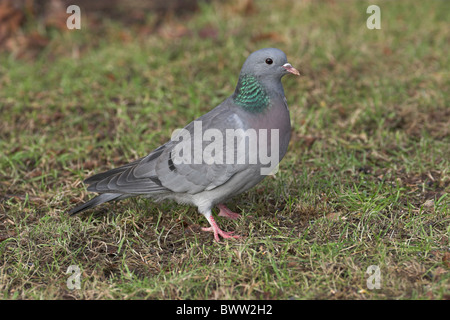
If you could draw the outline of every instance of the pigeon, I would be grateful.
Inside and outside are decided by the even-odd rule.
[[[225,239],[241,237],[220,229],[212,214],[212,210],[216,205],[219,210],[218,216],[237,220],[241,215],[227,208],[225,202],[231,198],[248,190],[256,185],[271,173],[276,172],[278,164],[287,152],[291,132],[290,115],[281,80],[283,76],[288,74],[301,75],[289,62],[284,52],[275,48],[264,48],[250,54],[243,64],[235,91],[215,108],[190,123],[182,129],[175,130],[170,140],[157,148],[146,156],[125,165],[91,176],[84,181],[88,191],[100,194],[92,199],[70,210],[68,215],[73,215],[106,202],[120,200],[131,197],[140,196],[151,198],[157,201],[168,199],[174,200],[178,203],[196,206],[198,210],[207,220],[210,226],[201,230],[213,232],[215,241],[220,242],[219,236]]]

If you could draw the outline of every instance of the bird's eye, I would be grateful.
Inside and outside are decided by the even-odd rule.
[[[268,58],[265,60],[266,64],[270,64],[269,65],[273,63],[273,60],[270,58]]]

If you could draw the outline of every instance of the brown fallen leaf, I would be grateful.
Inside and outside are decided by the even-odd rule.
[[[311,136],[304,136],[303,138],[304,144],[308,149],[312,149],[311,148],[317,139],[317,137]]]
[[[20,10],[15,8],[12,1],[1,1],[0,4],[0,44],[4,43],[7,39],[14,35],[21,25],[24,20],[24,14]]]
[[[199,37],[203,39],[217,39],[219,33],[217,29],[213,27],[209,26],[207,26],[198,31],[198,33]]]
[[[251,41],[253,42],[257,42],[265,40],[269,40],[273,42],[284,42],[285,40],[285,38],[283,36],[276,32],[268,32],[266,33],[260,33],[253,36],[252,35]]]
[[[330,220],[335,221],[339,220],[341,215],[340,212],[332,212],[328,214],[327,213],[326,218]]]
[[[161,37],[167,39],[182,38],[180,37],[190,36],[192,33],[190,29],[189,29],[184,25],[180,23],[168,23],[160,28],[159,28],[158,32]]]
[[[448,268],[450,268],[450,252],[447,252],[443,255],[442,260],[444,265]]]
[[[253,0],[239,0],[232,4],[231,10],[235,13],[245,15],[249,15],[253,14],[257,12],[257,9],[255,5]]]

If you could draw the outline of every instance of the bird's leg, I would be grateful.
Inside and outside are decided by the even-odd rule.
[[[202,231],[207,231],[214,232],[214,237],[217,242],[221,242],[220,241],[219,235],[226,239],[229,238],[237,238],[241,237],[237,235],[232,235],[233,231],[229,232],[222,231],[218,226],[214,219],[212,215],[211,210],[210,210],[205,214],[204,214],[210,225],[210,227],[206,228],[202,228]]]
[[[227,217],[228,218],[233,220],[236,219],[240,218],[242,216],[238,213],[234,212],[228,208],[223,204],[218,204],[217,207],[218,207],[220,211],[218,215],[219,216]]]

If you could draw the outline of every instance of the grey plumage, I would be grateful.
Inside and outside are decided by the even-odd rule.
[[[235,92],[214,109],[187,125],[182,133],[188,133],[191,139],[178,135],[146,156],[128,164],[90,177],[84,181],[88,186],[87,190],[101,194],[95,198],[69,211],[71,215],[108,201],[118,200],[138,195],[152,198],[156,200],[172,199],[178,202],[197,206],[200,213],[204,214],[212,227],[204,229],[214,232],[215,240],[219,240],[218,234],[225,238],[236,237],[219,229],[211,213],[212,206],[218,205],[221,210],[219,215],[236,218],[237,214],[233,213],[222,204],[226,200],[253,187],[266,176],[261,174],[261,168],[268,166],[258,158],[256,163],[249,161],[252,157],[251,144],[245,142],[251,138],[244,136],[237,136],[233,141],[232,148],[226,149],[225,142],[222,149],[214,149],[214,163],[207,164],[204,160],[197,164],[195,157],[212,145],[220,136],[227,137],[228,129],[241,129],[245,132],[263,129],[268,131],[268,147],[272,147],[272,129],[278,130],[279,135],[273,146],[278,152],[278,159],[281,160],[286,153],[290,138],[290,123],[289,112],[280,78],[289,72],[298,75],[298,71],[288,64],[285,54],[280,50],[272,48],[257,50],[248,57],[242,68]],[[206,140],[204,134],[213,132],[215,137]],[[226,161],[227,156],[233,157],[233,162]],[[241,146],[246,150],[239,154]],[[262,146],[258,144],[257,152]]]

